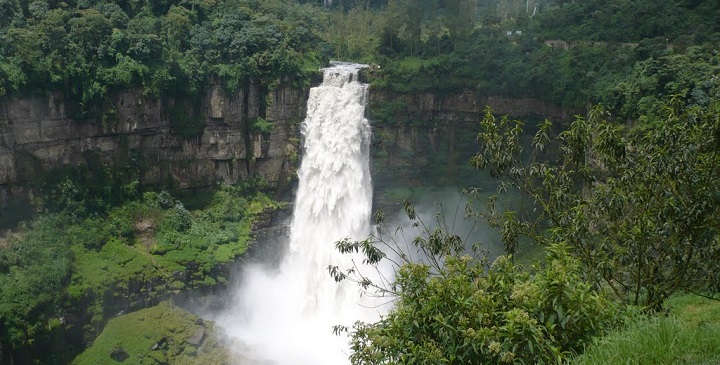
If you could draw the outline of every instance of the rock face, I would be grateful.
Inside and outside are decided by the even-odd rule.
[[[486,107],[490,106],[496,114],[503,115],[507,114],[516,117],[539,116],[557,121],[566,120],[573,115],[573,111],[535,99],[527,98],[516,98],[494,95],[481,95],[471,91],[467,91],[456,94],[437,94],[429,93],[403,94],[381,91],[373,91],[371,95],[371,106],[390,100],[401,100],[406,107],[406,113],[427,119],[455,119],[457,114],[482,115]]]
[[[274,187],[283,188],[294,173],[300,153],[299,125],[305,116],[307,91],[284,87],[266,92],[252,85],[236,93],[230,93],[217,83],[207,88],[199,103],[190,103],[186,100],[145,96],[140,89],[127,90],[114,97],[115,116],[108,122],[74,120],[69,114],[61,96],[51,93],[45,97],[0,99],[0,209],[14,196],[33,194],[28,188],[39,173],[63,166],[76,166],[85,164],[88,152],[94,153],[107,163],[124,156],[140,155],[146,164],[140,183],[157,184],[172,180],[181,188],[205,187],[219,182],[236,183],[252,175],[262,176]],[[497,113],[520,117],[535,115],[557,120],[566,120],[573,112],[532,99],[516,99],[494,96],[480,96],[472,92],[449,95],[427,93],[411,94],[393,94],[378,90],[370,90],[370,112],[388,102],[402,105],[391,124],[374,123],[373,152],[376,167],[375,182],[382,182],[383,178],[399,174],[411,179],[427,174],[423,167],[438,162],[456,170],[443,172],[449,176],[457,175],[477,148],[473,138],[479,121],[486,106],[492,106]],[[204,123],[204,129],[196,138],[183,139],[173,128],[174,119],[178,118],[177,109]],[[273,124],[270,134],[253,133],[252,125],[260,117]]]
[[[66,107],[59,95],[51,93],[48,97],[16,98],[0,100],[0,200],[26,187],[37,171],[44,171],[63,166],[76,166],[85,163],[85,155],[89,150],[97,154],[107,163],[123,155],[140,154],[148,166],[140,183],[155,184],[171,178],[182,188],[209,186],[219,181],[235,183],[251,175],[260,175],[276,187],[281,187],[294,169],[294,161],[287,160],[288,153],[298,150],[298,127],[305,114],[306,91],[283,87],[264,93],[252,85],[232,95],[219,85],[210,85],[197,105],[186,107],[187,100],[149,97],[137,88],[123,92],[114,98],[115,116],[111,122],[77,121],[66,113]],[[204,130],[195,138],[183,139],[172,127],[175,114],[171,112],[177,105],[204,123]],[[274,124],[269,134],[252,134],[250,126],[259,116]]]
[[[533,99],[521,99],[497,96],[484,96],[468,91],[462,93],[441,95],[429,93],[406,94],[375,90],[371,90],[369,116],[373,125],[373,182],[379,196],[385,188],[391,188],[395,185],[411,187],[415,185],[434,184],[445,186],[477,186],[489,178],[469,165],[469,161],[480,149],[476,139],[486,106],[492,107],[495,113],[523,119],[531,129],[533,121],[547,118],[555,122],[566,121],[573,115],[572,111]]]

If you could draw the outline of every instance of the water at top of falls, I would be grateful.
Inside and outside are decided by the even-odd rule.
[[[310,90],[306,118],[302,126],[304,148],[301,166],[298,172],[299,182],[291,226],[289,248],[279,267],[273,270],[258,264],[243,270],[233,306],[218,321],[237,345],[234,350],[238,355],[240,364],[311,365],[340,365],[348,363],[348,338],[334,335],[331,328],[335,325],[351,325],[357,320],[378,320],[378,310],[362,306],[358,287],[351,283],[336,283],[327,272],[328,265],[351,268],[350,259],[335,249],[335,242],[346,237],[353,239],[365,239],[370,232],[372,190],[369,163],[370,125],[364,116],[367,99],[367,85],[357,81],[358,69],[365,66],[342,63],[324,69],[324,83]]]

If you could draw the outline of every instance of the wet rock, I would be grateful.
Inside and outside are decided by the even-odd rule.
[[[187,343],[197,348],[201,345],[205,334],[205,328],[204,326],[200,326],[193,336],[190,337],[187,341]]]
[[[118,362],[123,362],[129,358],[129,354],[121,347],[117,347],[110,353],[110,358]]]
[[[159,350],[167,348],[167,343],[168,341],[166,337],[163,337],[163,338],[154,344],[153,345],[151,348],[151,350],[156,351],[154,350]]]

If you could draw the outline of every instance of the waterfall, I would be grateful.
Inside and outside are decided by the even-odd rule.
[[[240,287],[235,296],[234,305],[218,322],[237,343],[235,351],[240,355],[242,364],[307,365],[340,365],[348,363],[347,337],[340,337],[332,334],[332,326],[340,324],[350,326],[357,320],[374,320],[378,318],[377,310],[361,306],[358,287],[351,283],[336,283],[328,273],[327,268],[330,264],[348,268],[351,263],[348,257],[337,252],[333,243],[343,238],[364,239],[369,235],[372,194],[369,160],[370,126],[364,115],[368,92],[367,85],[357,81],[357,71],[365,65],[335,64],[324,70],[324,82],[319,86],[311,89],[307,107],[307,116],[302,127],[304,138],[304,153],[298,174],[299,184],[295,202],[288,250],[277,269],[270,269],[261,265],[253,265],[243,271]]]

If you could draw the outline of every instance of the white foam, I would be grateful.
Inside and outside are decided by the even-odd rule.
[[[304,152],[299,173],[299,183],[294,210],[289,248],[278,269],[272,270],[260,265],[248,267],[244,270],[235,297],[234,305],[217,320],[235,342],[242,364],[307,365],[340,365],[348,363],[348,338],[333,335],[332,325],[351,325],[357,320],[371,321],[379,319],[378,309],[369,309],[359,304],[363,300],[356,285],[348,282],[336,283],[328,273],[327,266],[334,265],[347,268],[351,266],[350,256],[338,253],[333,244],[342,238],[365,239],[370,232],[372,190],[369,162],[370,125],[364,116],[368,93],[367,85],[357,81],[357,71],[366,65],[338,64],[324,70],[323,84],[310,90],[306,119],[303,124]]]

